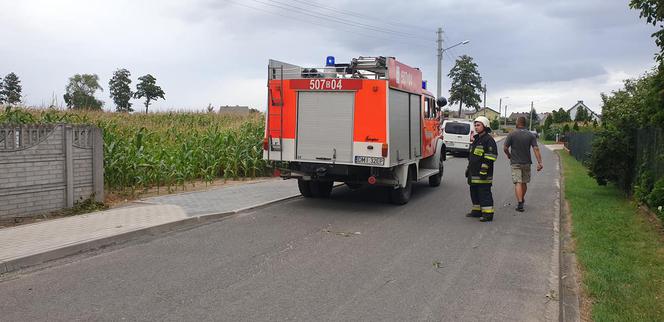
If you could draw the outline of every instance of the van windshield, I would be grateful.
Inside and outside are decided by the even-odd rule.
[[[469,134],[470,130],[470,124],[464,123],[452,122],[450,122],[445,125],[445,132],[449,134],[454,134],[465,135]]]

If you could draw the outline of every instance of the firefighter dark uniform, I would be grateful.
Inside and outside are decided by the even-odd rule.
[[[497,158],[497,148],[495,140],[489,135],[490,129],[485,126],[485,131],[481,134],[474,135],[474,139],[469,148],[468,166],[466,174],[470,188],[471,199],[473,204],[471,213],[467,215],[474,217],[481,217],[481,221],[492,221],[494,212],[492,193],[491,191],[494,168],[494,163]]]

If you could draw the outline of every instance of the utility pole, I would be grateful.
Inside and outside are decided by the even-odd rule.
[[[443,34],[442,28],[438,28],[437,33],[437,45],[438,43],[437,52],[437,98],[442,96],[441,87],[442,89],[442,71],[443,49],[443,41],[442,32]]]
[[[501,114],[502,112],[502,96],[499,100],[499,116],[503,114]]]
[[[532,126],[533,110],[533,101],[531,101],[530,118],[529,126],[529,130],[532,130]]]
[[[486,116],[486,95],[487,89],[486,84],[484,84],[483,89],[484,98],[483,99],[483,105],[484,111],[483,115]]]
[[[507,113],[508,107],[506,104],[505,109],[505,129],[507,126],[507,118],[508,120]]]

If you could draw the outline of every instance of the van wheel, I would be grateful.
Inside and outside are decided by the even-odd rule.
[[[391,203],[398,205],[402,205],[407,204],[412,194],[412,186],[411,173],[409,170],[407,181],[405,187],[400,187],[396,189],[391,189],[389,195]]]
[[[333,185],[333,181],[311,181],[310,184],[311,192],[314,197],[321,198],[327,198],[330,196],[332,189]]]
[[[303,197],[308,198],[314,197],[313,196],[311,188],[311,181],[306,181],[302,179],[298,179],[298,187],[300,192]]]
[[[429,185],[432,187],[438,187],[441,183],[444,171],[444,167],[442,155],[439,161],[439,172],[437,175],[431,176],[429,178]]]

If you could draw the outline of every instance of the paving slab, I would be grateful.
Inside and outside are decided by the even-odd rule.
[[[162,204],[177,205],[183,208],[187,215],[191,217],[217,213],[235,211],[258,206],[296,196],[300,194],[298,189],[296,180],[281,180],[277,179],[260,182],[237,185],[212,189],[205,191],[176,194],[142,199],[141,202],[152,204]]]
[[[190,192],[144,199],[130,206],[42,222],[0,230],[0,274],[86,251],[129,240],[142,234],[171,230],[188,223],[219,218],[248,209],[258,207],[300,195],[295,180],[268,180],[264,181],[216,188],[205,191]]]

